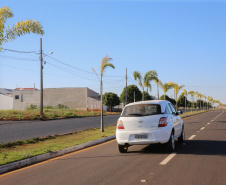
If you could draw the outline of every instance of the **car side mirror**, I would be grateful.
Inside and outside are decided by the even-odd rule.
[[[179,115],[183,114],[183,111],[180,110],[176,113]]]

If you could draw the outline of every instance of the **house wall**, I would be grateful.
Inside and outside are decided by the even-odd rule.
[[[0,94],[0,110],[12,110],[13,108],[13,97]]]
[[[12,90],[13,105],[13,109],[16,110],[26,110],[31,104],[36,105],[39,107],[40,105],[40,91],[38,90],[14,90],[13,92]],[[18,94],[19,98],[20,99],[15,99],[15,98]]]
[[[57,106],[58,104],[62,104],[68,107],[69,108],[75,108],[86,109],[87,99],[87,88],[51,88],[47,89],[44,89],[44,106],[46,105],[53,106]]]
[[[87,97],[96,98],[100,97],[99,96],[99,94],[92,90],[88,88],[87,89]]]
[[[100,101],[96,99],[98,99],[99,94],[87,88],[49,88],[43,90],[43,105],[46,106],[52,106],[54,107],[60,104],[67,106],[68,108],[83,109],[100,109]],[[13,109],[18,110],[26,110],[31,104],[36,105],[40,108],[40,90],[14,90],[12,93],[13,105]],[[15,95],[19,95],[19,99],[15,99]],[[89,97],[89,102],[88,100]]]

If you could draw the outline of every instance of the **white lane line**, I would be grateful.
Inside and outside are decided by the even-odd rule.
[[[192,135],[188,140],[192,140],[196,135]]]
[[[210,123],[207,123],[208,126]]]
[[[163,160],[160,164],[161,165],[166,165],[176,154],[177,153],[173,153],[171,154]]]
[[[203,127],[199,130],[204,130],[206,128],[204,127]]]

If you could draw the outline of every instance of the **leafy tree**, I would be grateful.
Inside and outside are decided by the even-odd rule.
[[[139,84],[142,89],[142,100],[144,100],[144,88],[147,87],[147,92],[149,87],[150,91],[151,91],[151,83],[149,83],[153,80],[157,79],[158,77],[157,72],[153,70],[149,70],[151,71],[146,72],[144,76],[144,79],[142,76],[140,72],[138,71],[134,71],[133,75],[135,80],[137,80]]]
[[[134,91],[135,93],[135,101],[141,101],[142,99],[142,94],[138,87],[137,86],[133,84],[134,85],[131,85],[127,86],[127,103],[135,102],[134,101]],[[126,101],[126,97],[125,99],[126,91],[126,86],[123,90],[123,91],[120,96],[120,101],[124,103],[125,105]]]
[[[106,92],[103,96],[103,104],[108,105],[106,106],[110,107],[110,110],[112,110],[112,106],[113,107],[120,104],[120,100],[117,94],[116,94],[112,92]]]
[[[204,106],[204,104],[203,100],[199,100],[201,99],[197,100],[197,106],[200,110],[201,108],[202,107]]]
[[[153,100],[153,98],[152,95],[151,97],[149,93],[145,91],[144,94],[144,100]]]
[[[186,97],[185,97],[183,93],[179,96],[179,97],[177,101],[178,108],[179,107],[184,107],[191,102],[189,101],[188,101]],[[185,103],[186,103],[186,104],[185,105]]]
[[[162,95],[160,98],[160,100],[166,100],[170,101],[173,105],[176,105],[176,101],[174,99],[170,98],[166,95]]]
[[[10,27],[5,25],[7,24],[6,23],[7,19],[12,18],[14,15],[10,8],[5,6],[0,8],[0,52],[2,48],[1,49],[2,44],[16,39],[16,38],[26,34],[30,34],[31,32],[36,34],[43,35],[44,33],[42,26],[39,22],[34,20],[28,19],[24,21],[20,21]]]

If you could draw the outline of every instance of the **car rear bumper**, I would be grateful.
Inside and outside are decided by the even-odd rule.
[[[159,129],[147,131],[129,131],[117,130],[116,133],[116,137],[118,144],[122,145],[126,144],[133,145],[142,145],[160,143],[162,144],[168,142],[169,138],[170,138],[171,132],[173,130],[166,128],[159,128]],[[141,138],[139,139],[135,138],[137,135],[142,136],[147,135],[147,138],[143,139]]]

